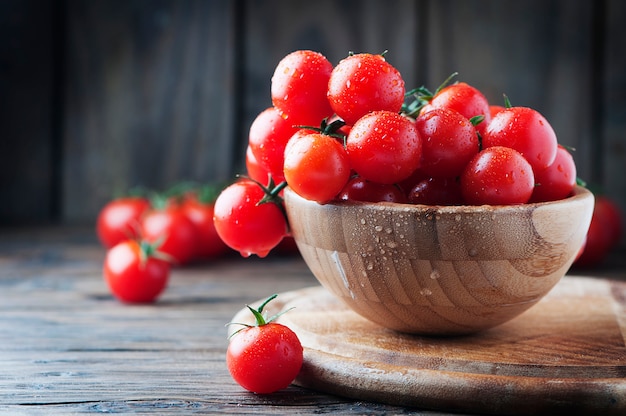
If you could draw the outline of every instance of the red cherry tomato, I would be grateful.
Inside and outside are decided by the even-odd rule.
[[[464,82],[460,82],[447,86],[441,89],[420,112],[422,114],[437,108],[446,108],[456,111],[468,119],[478,116],[484,116],[483,121],[476,126],[476,130],[482,134],[491,120],[491,114],[488,101],[481,91],[474,87]]]
[[[148,209],[150,205],[148,199],[141,197],[125,197],[113,200],[107,203],[101,210],[98,215],[96,223],[96,230],[98,238],[104,247],[110,248],[123,241],[136,238],[139,236],[141,217]]]
[[[247,174],[248,177],[261,183],[268,184],[270,177],[270,173],[260,165],[253,153],[250,147],[251,146],[247,146],[245,157],[245,162]]]
[[[209,259],[218,257],[223,255],[229,251],[228,247],[221,239],[216,231],[213,219],[214,217],[214,197],[204,198],[198,193],[187,196],[182,204],[182,208],[185,214],[191,221],[195,227],[196,231],[196,258],[203,259]]]
[[[253,122],[249,130],[249,139],[248,144],[257,162],[265,171],[269,172],[276,184],[284,180],[283,169],[284,154],[286,145],[290,138],[298,129],[294,127],[291,122],[284,119],[276,108],[272,107],[261,112]],[[260,182],[266,184],[268,182],[265,180]]]
[[[369,181],[360,177],[354,177],[346,184],[337,197],[338,200],[347,201],[380,202],[385,202],[406,203],[407,199],[402,190],[396,184],[381,184]]]
[[[501,146],[510,147],[521,153],[529,162],[535,172],[545,169],[553,163],[556,157],[557,149],[557,137],[549,122],[536,110],[526,107],[510,107],[497,113],[487,127],[482,136],[482,145],[484,149],[493,146]]]
[[[260,394],[268,394],[286,388],[293,381],[300,371],[303,361],[303,349],[300,341],[295,333],[287,326],[274,322],[266,322],[262,315],[263,307],[276,296],[272,296],[257,309],[249,308],[254,314],[256,318],[256,325],[252,326],[247,325],[244,329],[236,332],[231,336],[226,355],[226,362],[228,370],[235,381],[245,389]]]
[[[558,146],[557,153],[555,160],[548,168],[534,172],[536,185],[531,196],[530,202],[541,202],[558,200],[568,197],[572,192],[576,184],[576,167],[572,156],[563,146]]]
[[[214,211],[214,222],[216,230],[222,240],[230,247],[245,257],[255,254],[260,257],[265,257],[273,248],[277,246],[287,233],[287,226],[285,217],[278,205],[272,202],[260,203],[266,195],[266,191],[258,184],[248,179],[244,179],[230,185],[222,191],[215,202]]]
[[[121,301],[131,303],[146,303],[155,301],[166,287],[168,282],[170,270],[170,264],[155,254],[155,248],[144,242],[138,242],[134,240],[127,240],[116,245],[107,252],[103,268],[103,275],[113,295]]]
[[[399,71],[386,61],[382,55],[364,54],[355,54],[343,59],[332,71],[328,86],[328,99],[334,112],[349,125],[353,125],[359,119],[371,111],[384,110],[397,113],[401,108],[404,101],[405,83]]]
[[[279,62],[271,79],[271,96],[273,105],[279,110],[283,118],[292,126],[319,126],[322,120],[332,115],[333,111],[326,97],[330,76],[334,66],[320,53],[308,50],[298,50],[287,55]]]
[[[472,205],[501,205],[524,204],[530,199],[534,186],[534,177],[531,165],[520,153],[508,147],[494,146],[481,151],[469,162],[461,177],[461,189],[465,202]]]
[[[198,242],[196,228],[192,222],[187,216],[181,205],[176,203],[168,203],[166,207],[162,209],[155,208],[147,212],[142,219],[142,234],[144,239],[153,244],[160,243],[158,250],[171,256],[177,265],[185,265],[195,258],[197,251],[196,252]]]
[[[422,153],[422,141],[413,121],[397,113],[386,111],[375,111],[364,116],[354,124],[346,140],[346,149],[352,169],[365,179],[378,183],[389,184],[397,183],[409,177],[419,166]]]
[[[579,267],[594,267],[600,265],[606,258],[609,252],[620,242],[623,230],[623,225],[621,215],[618,207],[612,200],[604,196],[596,195],[594,209],[584,248],[575,262],[575,265]]]
[[[284,176],[291,189],[304,198],[322,203],[332,200],[341,190],[350,178],[350,168],[347,154],[340,142],[328,135],[314,133],[295,137],[288,144],[285,156],[284,169]]]
[[[479,143],[475,128],[467,118],[456,111],[446,108],[436,108],[431,111],[421,113],[416,120],[416,127],[422,140],[422,153],[421,170],[430,176],[443,177],[452,177],[460,175],[463,170],[472,157],[478,153]]]
[[[415,184],[410,190],[408,194],[408,201],[413,204],[436,205],[461,205],[463,201],[460,182],[455,178],[432,177],[423,179]]]

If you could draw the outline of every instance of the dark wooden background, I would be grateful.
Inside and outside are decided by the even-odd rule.
[[[424,84],[433,88],[455,70],[461,79],[483,90],[490,100],[498,103],[505,92],[514,104],[535,107],[552,122],[561,142],[574,147],[580,177],[600,187],[626,210],[626,2],[619,0],[532,0],[528,1],[472,0],[299,1],[215,0],[0,0],[0,225],[43,223],[80,224],[92,223],[98,210],[113,194],[137,185],[161,189],[183,180],[208,181],[232,179],[242,168],[248,128],[257,113],[269,105],[270,76],[281,57],[296,49],[315,49],[336,63],[350,52],[381,52],[388,49],[387,59],[404,74],[408,88]]]

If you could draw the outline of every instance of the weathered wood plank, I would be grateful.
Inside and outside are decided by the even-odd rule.
[[[163,1],[158,3],[142,0],[129,2],[96,1],[92,2],[68,1],[67,77],[63,185],[64,219],[69,222],[89,221],[115,191],[124,191],[133,186],[140,185],[161,190],[180,180],[208,181],[225,179],[231,175],[234,142],[234,58],[233,3],[226,1]]]
[[[316,281],[298,258],[241,259],[237,257],[175,270],[170,285],[162,298],[154,305],[133,306],[119,303],[109,295],[100,271],[104,250],[99,247],[91,233],[29,233],[3,234],[0,240],[0,357],[0,411],[15,414],[68,414],[104,412],[178,414],[184,411],[199,413],[270,414],[309,414],[315,412],[339,412],[347,414],[408,414],[408,409],[340,398],[293,386],[272,396],[258,396],[244,391],[230,377],[224,364],[227,342],[225,325],[244,304],[255,301],[260,296],[315,285]]]

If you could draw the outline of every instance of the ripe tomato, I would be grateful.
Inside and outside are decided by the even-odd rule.
[[[422,150],[422,141],[413,121],[397,113],[386,111],[375,111],[364,116],[354,124],[346,140],[346,149],[352,169],[365,179],[375,182],[387,184],[397,183],[407,178],[419,167]]]
[[[605,259],[610,251],[618,244],[621,239],[623,228],[622,218],[619,209],[612,200],[604,196],[596,195],[594,209],[584,248],[574,264],[580,267],[593,267],[602,263]]]
[[[482,141],[483,148],[494,146],[504,146],[513,148],[522,154],[532,166],[535,173],[548,167],[555,161],[557,150],[557,137],[549,122],[536,110],[526,107],[509,107],[497,113],[484,131]]]
[[[271,97],[274,107],[278,109],[285,120],[292,126],[300,125],[319,126],[322,120],[332,115],[333,111],[326,97],[330,76],[334,66],[320,53],[308,50],[298,50],[287,55],[279,62],[271,79]]]
[[[611,199],[605,196],[600,195],[596,195],[596,199],[594,208],[598,215],[607,218],[610,225],[609,240],[612,246],[616,246],[621,241],[623,230],[623,222],[621,212],[616,203]]]
[[[265,257],[283,238],[287,233],[287,225],[285,216],[279,206],[274,202],[260,203],[266,195],[266,191],[257,183],[248,179],[244,179],[230,185],[222,191],[215,202],[214,211],[214,222],[216,230],[221,239],[230,247],[245,257],[255,254],[260,257]]]
[[[142,219],[141,229],[143,238],[147,241],[154,244],[160,242],[159,250],[164,253],[172,257],[176,265],[185,265],[195,258],[197,252],[196,250],[198,242],[196,228],[183,209],[182,205],[170,202],[163,208],[154,208],[147,212]]]
[[[534,177],[531,165],[520,153],[511,148],[499,146],[494,146],[481,151],[469,162],[461,177],[461,189],[465,202],[472,205],[480,205],[484,204],[496,205],[525,204],[531,196],[534,186]]]
[[[283,170],[283,166],[285,147],[290,138],[298,129],[294,127],[291,122],[284,119],[276,108],[270,107],[259,114],[253,122],[249,130],[249,140],[248,144],[256,160],[263,169],[270,173],[275,182],[278,183],[284,180]],[[262,183],[267,183],[265,179]]]
[[[350,168],[347,154],[344,148],[337,140],[330,136],[316,133],[294,137],[288,144],[285,156],[284,169],[284,176],[291,189],[304,198],[322,203],[332,200],[341,190],[350,178]]]
[[[296,334],[288,327],[270,320],[266,322],[262,315],[263,307],[276,296],[274,295],[267,300],[257,309],[249,308],[256,318],[256,326],[246,325],[243,329],[236,332],[231,336],[226,355],[226,363],[229,371],[234,380],[244,388],[250,391],[261,394],[269,394],[287,387],[293,381],[300,371],[303,361],[303,348]]]
[[[396,113],[400,111],[404,101],[405,83],[399,71],[386,61],[382,55],[364,54],[355,54],[343,59],[332,71],[328,86],[328,99],[334,112],[348,124],[352,125],[363,116],[372,111],[385,110]]]
[[[476,126],[476,130],[482,134],[491,120],[491,114],[488,101],[484,95],[476,88],[464,82],[459,82],[442,88],[439,92],[438,91],[426,106],[421,110],[421,114],[428,112],[436,108],[446,108],[456,111],[468,119],[478,116],[484,116],[483,121]]]
[[[396,184],[381,184],[369,181],[363,178],[357,176],[349,180],[337,197],[338,200],[347,201],[380,202],[406,203],[407,199],[403,191]]]
[[[575,163],[571,154],[563,147],[559,145],[557,150],[557,154],[554,162],[548,168],[534,172],[536,185],[531,196],[530,202],[541,202],[558,200],[568,197],[572,192],[576,184],[576,176],[577,176]]]
[[[170,264],[159,255],[154,246],[134,240],[126,240],[116,245],[107,252],[103,268],[103,275],[113,295],[121,301],[132,303],[144,303],[153,302],[163,291],[167,285],[170,271]]]
[[[253,153],[250,147],[251,146],[247,146],[245,157],[245,162],[247,174],[248,177],[261,183],[267,183],[270,177],[270,173],[260,165]]]
[[[191,221],[195,227],[196,231],[196,258],[205,259],[216,258],[228,252],[229,248],[221,239],[217,233],[213,220],[214,214],[214,203],[216,195],[213,191],[207,189],[203,192],[202,190],[186,196],[182,204],[182,208],[185,214]]]
[[[463,198],[460,183],[456,178],[432,177],[423,179],[415,184],[410,190],[408,194],[408,201],[413,204],[436,205],[459,205],[463,203]]]
[[[99,212],[96,223],[96,230],[98,238],[104,247],[110,248],[123,241],[130,239],[137,238],[140,230],[140,218],[146,212],[150,205],[148,199],[141,197],[125,197],[112,200],[105,205]]]
[[[422,153],[421,170],[430,176],[443,177],[454,177],[460,175],[463,170],[472,157],[478,153],[479,143],[475,128],[467,118],[454,110],[443,108],[436,108],[430,111],[421,113],[416,120],[416,127],[422,140]]]

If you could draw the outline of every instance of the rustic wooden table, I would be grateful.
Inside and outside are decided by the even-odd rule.
[[[97,244],[93,231],[84,229],[48,228],[0,230],[0,412],[14,414],[143,413],[164,414],[206,413],[265,414],[307,414],[332,413],[355,414],[442,414],[436,412],[347,399],[293,386],[276,394],[265,396],[248,393],[232,381],[225,366],[225,354],[227,343],[225,324],[246,304],[271,294],[318,285],[304,264],[298,257],[275,257],[264,259],[244,259],[237,257],[175,269],[168,288],[160,300],[152,305],[124,305],[112,298],[101,276],[101,265],[105,251]],[[625,278],[624,261],[602,272],[607,278]]]

